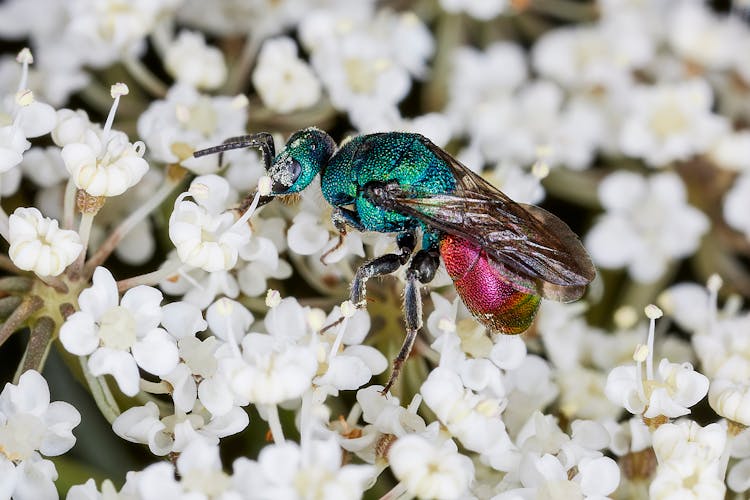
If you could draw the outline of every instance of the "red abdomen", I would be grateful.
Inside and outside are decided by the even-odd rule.
[[[489,329],[506,334],[520,334],[529,327],[537,311],[541,297],[519,291],[503,276],[480,246],[459,237],[445,234],[440,241],[440,254],[460,296],[471,313]]]

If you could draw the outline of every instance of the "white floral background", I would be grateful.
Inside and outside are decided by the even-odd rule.
[[[750,5],[746,0],[6,0],[0,4],[0,242],[0,360],[0,499],[268,499],[427,498],[454,499],[747,498],[750,480],[750,313],[744,301],[750,294]],[[364,260],[395,250],[394,235],[351,232],[335,251],[338,238],[317,180],[295,200],[240,212],[244,197],[268,188],[261,154],[251,149],[193,158],[192,153],[246,133],[271,132],[279,152],[290,133],[313,125],[326,130],[337,141],[375,131],[419,131],[519,202],[539,204],[563,218],[581,238],[599,272],[583,299],[570,305],[544,301],[532,327],[522,336],[491,335],[468,314],[444,270],[424,290],[424,328],[391,393],[380,394],[405,333],[402,312],[403,273],[369,282],[367,309],[353,309],[347,286]]]

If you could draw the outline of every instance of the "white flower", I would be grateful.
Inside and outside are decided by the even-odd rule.
[[[718,460],[721,456],[727,443],[727,436],[726,429],[716,422],[703,427],[695,422],[688,420],[682,420],[675,423],[665,423],[653,432],[653,447],[659,463],[675,460],[679,460],[688,457],[700,459],[708,463]]]
[[[218,444],[220,438],[235,434],[245,429],[249,422],[249,417],[243,409],[236,407],[221,417],[213,417],[199,404],[189,413],[178,411],[174,414],[161,417],[159,409],[154,402],[148,402],[145,406],[131,407],[117,417],[113,423],[113,431],[122,438],[131,442],[147,444],[153,454],[159,456],[182,451],[194,441],[203,441],[210,444]]]
[[[166,50],[164,62],[166,68],[176,81],[190,85],[197,88],[213,90],[223,84],[226,78],[226,67],[222,53],[217,48],[208,46],[203,35],[198,32],[183,30]]]
[[[69,142],[64,145],[61,154],[66,167],[77,187],[92,196],[118,196],[141,180],[148,170],[148,164],[142,157],[144,153],[143,143],[131,144],[126,134],[111,129],[119,102],[121,96],[126,95],[130,91],[125,84],[117,83],[112,86],[110,91],[113,98],[113,103],[105,124],[102,130],[86,128],[86,116],[68,115],[70,130],[58,137],[58,141],[77,136],[81,142]]]
[[[57,497],[53,482],[58,477],[54,464],[48,460],[41,458],[40,453],[49,456],[58,456],[68,451],[76,442],[71,430],[80,423],[80,414],[71,404],[59,401],[50,403],[50,395],[46,380],[36,371],[30,370],[22,374],[17,385],[7,383],[0,395],[0,478],[0,498],[26,498],[53,499]]]
[[[709,403],[717,414],[733,421],[746,425],[750,425],[750,361],[740,355],[734,355],[723,363],[716,376],[711,382],[709,393]]]
[[[692,457],[687,457],[669,461],[659,465],[656,476],[652,481],[649,488],[650,498],[654,500],[678,499],[714,499],[719,500],[724,498],[726,490],[724,483],[719,477],[718,462],[707,464],[702,460]]]
[[[76,143],[85,143],[89,141],[92,134],[97,135],[101,135],[101,127],[97,124],[91,122],[85,110],[73,110],[65,108],[57,111],[56,127],[51,131],[51,136],[55,144],[61,148],[69,144]]]
[[[183,263],[211,272],[233,269],[237,261],[240,248],[249,242],[250,230],[246,223],[235,220],[234,210],[226,210],[229,200],[229,185],[225,179],[212,174],[195,178],[191,184],[189,190],[177,197],[169,222],[169,236],[175,246],[180,259]],[[194,201],[184,201],[190,195]]]
[[[249,32],[255,33],[261,39],[265,38],[290,29],[298,23],[300,19],[309,14],[309,5],[302,0],[281,0],[271,3],[260,3],[240,1],[219,2],[211,9],[206,9],[203,0],[188,0],[181,3],[177,13],[179,22],[195,26],[217,37],[232,36],[243,36]]]
[[[325,372],[313,381],[318,387],[328,386],[328,390],[352,390],[357,389],[367,383],[374,375],[384,372],[388,366],[388,361],[382,353],[373,347],[361,345],[370,330],[370,317],[365,310],[360,309],[355,311],[351,317],[347,317],[337,329],[329,329],[321,340],[329,342],[319,345],[325,350],[322,354],[327,356],[328,366]],[[324,324],[331,324],[342,316],[341,307],[335,306],[327,318]],[[338,345],[338,351],[332,351]],[[343,327],[345,331],[338,331]]]
[[[723,214],[724,218],[729,225],[744,234],[746,238],[750,239],[750,204],[748,201],[750,198],[750,173],[745,173],[738,176],[726,194],[723,203]]]
[[[55,125],[55,113],[53,108],[47,104],[35,101],[32,92],[22,86],[15,98],[6,100],[6,109],[0,109],[0,173],[6,172],[21,162],[23,153],[28,150],[31,144],[27,139],[40,136],[50,132]],[[23,77],[21,85],[26,85]]]
[[[126,135],[122,132],[112,131],[110,136],[105,139],[98,138],[90,143],[72,143],[65,146],[62,151],[62,156],[68,171],[78,187],[93,196],[116,196],[122,193],[139,182],[148,169],[148,163],[142,158],[143,149],[130,143]]]
[[[440,6],[448,12],[455,13],[464,11],[474,18],[482,20],[489,20],[494,18],[510,7],[508,0],[440,0]]]
[[[76,260],[83,248],[78,233],[70,230],[59,229],[57,220],[46,218],[34,207],[26,208],[17,208],[9,218],[9,256],[15,265],[24,270],[30,270],[41,276],[56,276],[62,273],[69,264]]]
[[[60,340],[68,351],[79,356],[88,355],[88,368],[94,376],[109,374],[113,376],[124,394],[134,396],[139,390],[139,367],[156,375],[165,375],[175,368],[178,362],[178,352],[175,340],[163,329],[158,327],[162,317],[161,301],[163,295],[156,289],[141,285],[127,291],[120,300],[115,281],[110,272],[101,266],[94,271],[92,287],[83,290],[78,299],[80,310],[67,318],[60,331]]]
[[[633,23],[601,22],[602,23],[576,25],[548,31],[534,44],[531,57],[534,68],[544,77],[552,79],[569,88],[590,88],[603,87],[608,90],[630,84],[632,70],[644,67],[653,57],[654,41],[644,33],[641,27]]]
[[[423,419],[417,413],[417,404],[410,404],[408,408],[402,407],[398,398],[392,396],[384,397],[380,392],[383,387],[375,385],[364,388],[357,391],[357,401],[362,409],[362,419],[373,426],[380,433],[401,437],[411,433],[420,433],[425,431],[426,425]]]
[[[86,483],[79,485],[72,486],[69,490],[66,496],[66,500],[103,500],[117,497],[118,492],[111,480],[105,479],[101,485],[101,493],[97,489],[94,479],[89,479]],[[127,476],[126,483],[119,492],[120,495],[125,496],[129,494],[135,495],[135,473],[129,472]]]
[[[411,76],[424,74],[424,62],[433,52],[433,41],[430,33],[416,16],[410,13],[398,14],[385,9],[373,14],[371,5],[364,3],[350,4],[346,9],[314,11],[301,22],[299,32],[303,45],[311,52],[311,62],[336,108],[350,111],[356,108],[365,108],[378,115],[385,109],[389,110],[406,96],[411,86]]]
[[[571,479],[563,464],[554,456],[550,454],[541,455],[528,453],[523,458],[519,466],[519,473],[521,484],[526,488],[531,488],[534,495],[528,498],[600,498],[613,493],[619,484],[620,474],[616,463],[608,457],[586,458],[578,464],[578,473]],[[521,494],[521,490],[516,490],[517,494]]]
[[[231,476],[223,471],[217,443],[211,444],[198,440],[189,444],[180,454],[174,465],[164,462],[160,462],[149,466],[139,473],[137,482],[138,498],[145,500],[157,500],[167,498],[239,498],[240,492],[234,489]]]
[[[494,465],[491,457],[501,456],[511,449],[512,445],[501,416],[507,400],[476,394],[464,386],[458,374],[446,368],[439,367],[432,370],[420,390],[426,405],[435,412],[442,425],[468,449],[480,453]]]
[[[637,371],[642,368],[638,365],[630,365],[615,367],[608,375],[605,391],[610,401],[623,407],[633,414],[642,414],[650,419],[661,415],[674,418],[690,413],[689,407],[693,406],[705,396],[708,390],[709,382],[705,376],[697,372],[688,364],[671,363],[666,359],[662,359],[659,365],[656,378],[643,380]]]
[[[745,130],[732,132],[722,135],[712,147],[708,154],[711,159],[714,163],[723,168],[740,172],[746,172],[750,171],[750,156],[746,154],[750,147],[750,131]]]
[[[214,172],[218,169],[218,158],[213,155],[197,158],[192,158],[192,152],[203,147],[215,146],[227,138],[244,134],[247,117],[247,100],[244,96],[232,97],[223,96],[211,97],[199,93],[191,86],[179,83],[171,87],[165,99],[154,101],[138,118],[138,134],[146,143],[151,157],[159,162],[172,163],[178,162],[196,174],[204,174]]]
[[[327,227],[321,222],[320,218],[317,214],[304,212],[300,212],[295,217],[287,233],[289,249],[297,253],[303,255],[312,255],[322,250],[329,241],[329,233]]]
[[[494,42],[481,51],[468,47],[457,48],[453,57],[453,69],[449,83],[449,98],[447,114],[462,128],[470,125],[473,111],[488,102],[505,95],[509,95],[528,78],[524,50],[517,44],[509,42]]]
[[[269,334],[252,332],[245,335],[245,331],[252,319],[238,312],[244,309],[228,304],[216,308],[214,312],[225,317],[226,330],[220,334],[213,325],[220,324],[219,318],[213,319],[209,316],[209,322],[220,337],[234,344],[241,338],[241,357],[234,354],[221,357],[220,361],[237,399],[244,404],[251,402],[262,405],[273,405],[299,397],[309,388],[318,368],[318,361],[315,346],[309,344],[307,337],[309,333],[306,311],[292,298],[282,300],[280,304],[270,310],[265,319],[265,324]]]
[[[99,67],[107,66],[123,54],[141,49],[145,36],[151,32],[160,16],[167,15],[175,9],[179,2],[172,0],[138,0],[124,4],[116,0],[74,0],[65,4],[69,17],[69,23],[66,29],[66,35],[72,38],[81,49],[85,48],[86,63]]]
[[[619,139],[621,150],[627,155],[643,159],[652,167],[662,167],[674,161],[686,160],[697,154],[706,152],[720,136],[726,132],[728,125],[727,119],[712,112],[712,92],[710,86],[703,80],[695,79],[673,84],[659,84],[652,86],[639,86],[634,89],[629,109],[623,121]]]
[[[740,21],[732,16],[719,17],[713,14],[711,9],[706,5],[696,2],[686,2],[675,6],[670,15],[670,25],[666,30],[670,44],[676,53],[691,62],[712,69],[719,70],[728,68],[734,60],[738,45],[744,33]]]
[[[218,296],[222,295],[231,298],[236,298],[240,291],[237,280],[230,272],[224,271],[207,272],[201,269],[195,268],[188,270],[181,270],[163,281],[158,285],[166,294],[181,296],[183,301],[190,303],[201,309],[207,308]],[[179,265],[174,262],[179,259],[174,250],[168,259],[163,265]]]
[[[252,77],[253,84],[266,107],[280,113],[287,113],[312,106],[320,99],[321,93],[320,83],[309,66],[297,56],[297,47],[292,39],[284,37],[265,41],[259,55]]]
[[[36,185],[43,188],[57,185],[62,181],[67,179],[69,175],[62,160],[60,153],[60,149],[53,146],[44,148],[40,147],[33,147],[25,153],[21,167],[25,176],[32,180]]]
[[[307,498],[313,500],[322,500],[332,498],[360,498],[368,485],[368,481],[374,480],[374,468],[369,465],[342,464],[342,451],[333,436],[327,435],[304,442],[302,447],[293,442],[288,441],[282,444],[274,444],[264,447],[260,453],[257,462],[242,458],[235,460],[233,480],[236,485],[236,490],[244,493],[249,500],[258,500],[272,498]]]
[[[242,361],[228,369],[233,391],[242,401],[260,404],[277,404],[287,400],[300,397],[310,386],[317,367],[316,356],[308,347],[289,345],[281,339],[276,339],[266,334],[250,333],[242,339]]]
[[[595,263],[606,268],[627,267],[630,274],[636,281],[651,282],[660,277],[670,259],[685,257],[695,251],[702,235],[709,229],[709,220],[702,212],[687,203],[685,188],[679,177],[672,173],[662,173],[646,178],[632,172],[618,171],[603,179],[599,187],[599,199],[607,211],[587,234],[585,243]]]
[[[417,497],[441,499],[457,499],[466,494],[474,475],[474,468],[470,459],[458,452],[455,443],[449,439],[441,442],[416,434],[411,434],[399,438],[391,446],[388,452],[388,462],[396,478],[404,484],[409,494]]]

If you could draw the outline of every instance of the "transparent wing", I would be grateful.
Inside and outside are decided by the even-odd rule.
[[[417,197],[395,184],[390,186],[373,202],[383,207],[418,219],[429,227],[464,238],[481,246],[501,273],[522,291],[539,295],[545,298],[566,302],[579,299],[595,276],[595,269],[580,240],[566,224],[554,215],[536,206],[517,203],[427,139],[422,137],[425,146],[450,166],[456,179],[456,189],[451,193]]]

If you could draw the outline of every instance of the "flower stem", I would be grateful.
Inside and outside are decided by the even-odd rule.
[[[24,355],[14,378],[14,383],[17,383],[21,375],[28,370],[32,369],[41,372],[46,360],[54,335],[56,327],[55,323],[49,316],[43,316],[37,321],[33,325],[28,343]]]
[[[68,180],[65,190],[63,204],[63,217],[62,224],[64,229],[72,229],[74,224],[75,212],[75,204],[77,188],[71,176]]]
[[[157,191],[148,201],[139,207],[117,226],[89,260],[85,263],[83,274],[87,276],[91,275],[96,267],[102,264],[111,254],[119,243],[137,224],[143,220],[164,201],[178,184],[181,179],[172,180],[171,177]]]
[[[4,209],[0,205],[0,234],[5,240],[9,242],[9,219],[7,214]]]
[[[402,497],[406,493],[407,489],[403,482],[400,482],[384,495],[379,500],[395,500]]]
[[[539,13],[551,16],[562,20],[575,21],[580,21],[593,20],[596,15],[595,7],[591,4],[568,0],[532,0],[529,5],[529,9]]]
[[[155,97],[161,98],[165,97],[168,89],[167,85],[157,77],[144,65],[140,59],[130,56],[123,57],[123,64],[133,78]]]
[[[32,284],[32,280],[28,278],[20,276],[12,276],[10,277],[0,278],[0,291],[8,293],[24,293],[30,291]]]
[[[248,33],[239,61],[232,69],[226,85],[227,94],[236,94],[242,91],[247,85],[247,79],[254,62],[260,46],[261,39],[253,34]]]
[[[0,347],[16,331],[17,331],[30,316],[43,307],[44,301],[39,297],[35,295],[30,295],[25,297],[21,303],[13,312],[3,324],[0,328]]]
[[[20,305],[22,301],[22,297],[12,296],[0,298],[0,318],[6,318],[11,315],[16,308]]]
[[[169,385],[166,381],[156,382],[152,382],[141,378],[140,383],[140,387],[141,391],[147,392],[151,394],[169,394],[171,390]]]
[[[267,419],[273,439],[275,444],[283,444],[285,440],[282,427],[280,421],[278,411],[278,407],[275,405],[266,405]]]
[[[97,377],[92,375],[88,368],[87,358],[84,356],[80,356],[79,359],[83,374],[89,388],[97,406],[103,415],[111,425],[121,412],[103,376]]]
[[[76,275],[80,275],[80,271],[82,270],[86,255],[95,213],[84,212],[82,213],[78,232],[81,243],[83,247],[76,261],[73,263],[71,268]]]
[[[163,267],[153,272],[133,277],[117,282],[118,290],[121,293],[138,285],[154,285],[178,273],[183,264],[183,263],[178,260],[168,260]]]
[[[20,270],[11,260],[7,255],[0,254],[0,269],[16,275],[24,274],[24,271]]]

